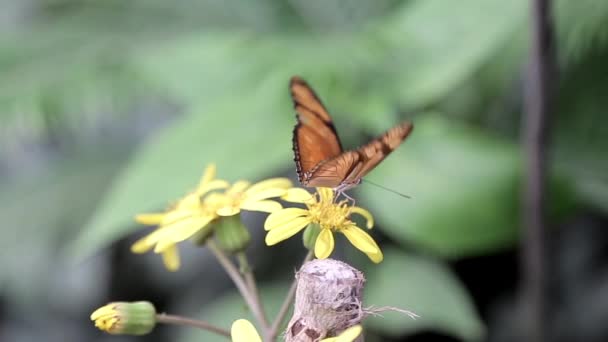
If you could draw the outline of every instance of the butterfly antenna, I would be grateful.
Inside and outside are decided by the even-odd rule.
[[[406,198],[411,199],[411,197],[407,195],[401,193],[389,188],[383,186],[365,179],[362,179],[362,182],[371,184],[385,190],[400,196]]]

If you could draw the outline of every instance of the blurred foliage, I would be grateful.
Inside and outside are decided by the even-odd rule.
[[[193,186],[207,163],[217,162],[220,178],[254,180],[292,170],[290,134],[295,120],[287,90],[288,77],[297,73],[310,81],[331,111],[346,146],[355,146],[406,117],[417,125],[412,137],[368,177],[412,197],[409,201],[365,184],[357,190],[360,200],[374,212],[380,229],[400,248],[426,249],[436,256],[455,258],[486,253],[511,246],[517,241],[521,159],[518,136],[527,51],[527,1],[464,0],[454,4],[441,0],[375,1],[348,0],[230,1],[209,0],[169,2],[157,0],[33,0],[8,2],[0,28],[0,170],[0,215],[5,221],[5,260],[26,260],[28,250],[52,249],[42,259],[65,247],[78,261],[137,229],[131,220],[135,213],[160,209]],[[608,2],[556,0],[560,81],[555,111],[552,158],[554,162],[553,219],[557,221],[578,204],[608,211],[608,161],[603,157],[608,147],[608,127],[603,123],[608,85]],[[445,275],[440,261],[429,261],[390,252],[383,267],[369,274],[371,297],[406,274],[445,286],[436,290],[452,306],[444,314],[432,313],[429,327],[473,341],[483,333],[469,299],[455,278]],[[0,276],[1,290],[8,294],[28,296],[13,271]],[[397,329],[390,319],[369,324],[380,333],[399,334],[416,329]],[[120,147],[120,153],[100,153]],[[376,276],[383,278],[382,283],[373,283]]]
[[[365,303],[372,303],[376,306],[390,306],[408,309],[421,316],[412,321],[408,321],[410,318],[401,313],[393,312],[384,312],[380,317],[373,317],[366,321],[371,328],[396,337],[418,331],[436,331],[461,338],[466,341],[480,340],[484,334],[484,328],[469,299],[466,291],[446,266],[438,262],[422,257],[403,253],[393,249],[385,250],[386,260],[377,267],[370,268],[365,275],[371,279],[380,279],[384,281],[372,281],[367,284],[365,291]],[[399,273],[399,277],[392,276]]]

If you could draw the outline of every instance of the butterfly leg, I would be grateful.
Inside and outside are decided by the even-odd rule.
[[[339,190],[336,190],[335,202],[336,200],[336,203],[338,199],[340,195],[341,195],[352,202],[351,206],[355,206],[356,202],[356,200],[355,199],[344,192]]]

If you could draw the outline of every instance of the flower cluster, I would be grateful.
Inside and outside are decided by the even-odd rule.
[[[241,210],[270,213],[263,226],[267,232],[265,242],[269,247],[292,237],[304,229],[304,244],[319,259],[329,258],[334,248],[334,233],[341,233],[358,249],[364,253],[375,263],[382,262],[383,255],[378,245],[366,231],[358,227],[352,217],[354,213],[364,218],[366,229],[372,229],[374,222],[371,212],[340,199],[333,189],[319,188],[312,194],[301,188],[294,188],[290,180],[285,178],[271,178],[254,184],[241,180],[232,183],[216,178],[216,167],[210,164],[206,169],[196,188],[174,203],[163,212],[136,215],[136,222],[156,227],[153,231],[136,241],[130,248],[135,253],[144,253],[151,250],[162,255],[165,266],[173,272],[181,266],[177,245],[186,240],[207,245],[230,276],[263,330],[266,340],[273,340],[278,334],[278,328],[287,311],[283,309],[272,326],[267,322],[257,291],[254,279],[243,252],[250,240],[249,232],[240,221]],[[204,328],[225,336],[231,336],[233,342],[258,341],[262,340],[252,323],[242,318],[234,322],[230,331],[211,326],[203,322],[197,325],[191,320],[156,313],[152,303],[138,302],[133,303],[115,302],[98,309],[90,316],[98,328],[112,334],[140,335],[149,333],[157,323],[185,324]],[[322,342],[351,342],[361,334],[362,329],[359,324],[345,330],[337,336],[324,338]],[[225,252],[235,253],[241,267],[237,269]],[[300,205],[296,207],[283,208],[278,199]],[[293,301],[294,291],[287,295],[285,303]],[[309,252],[306,261],[313,256]]]
[[[179,200],[163,213],[150,213],[137,215],[135,220],[142,224],[158,226],[153,232],[135,242],[130,249],[135,253],[144,253],[152,249],[157,253],[162,254],[165,265],[169,270],[178,270],[180,262],[176,244],[195,236],[199,237],[211,235],[213,229],[213,223],[223,217],[233,216],[239,214],[241,210],[258,211],[271,213],[282,208],[280,203],[269,198],[283,196],[292,185],[287,178],[275,178],[262,181],[252,185],[246,181],[238,181],[231,185],[225,180],[215,179],[216,171],[215,165],[210,165],[206,169],[196,189]]]

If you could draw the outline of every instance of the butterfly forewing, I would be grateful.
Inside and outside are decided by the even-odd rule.
[[[322,120],[335,132],[332,119],[322,102],[311,87],[302,79],[297,76],[291,77],[290,85],[290,89],[295,109],[300,113],[300,108],[305,108],[310,113]],[[335,139],[338,139],[337,134]]]
[[[361,156],[360,161],[363,164],[358,172],[349,174],[348,178],[353,179],[353,180],[362,178],[374,168],[401,144],[404,139],[410,134],[413,128],[412,124],[409,122],[404,122],[390,129],[382,135],[354,151]]]
[[[330,159],[341,154],[343,150],[335,128],[331,118],[320,100],[306,82],[298,77],[292,77],[290,84],[290,90],[297,116],[298,122],[294,130],[293,143],[296,164],[299,177],[301,182],[305,182],[305,176],[320,163]]]

